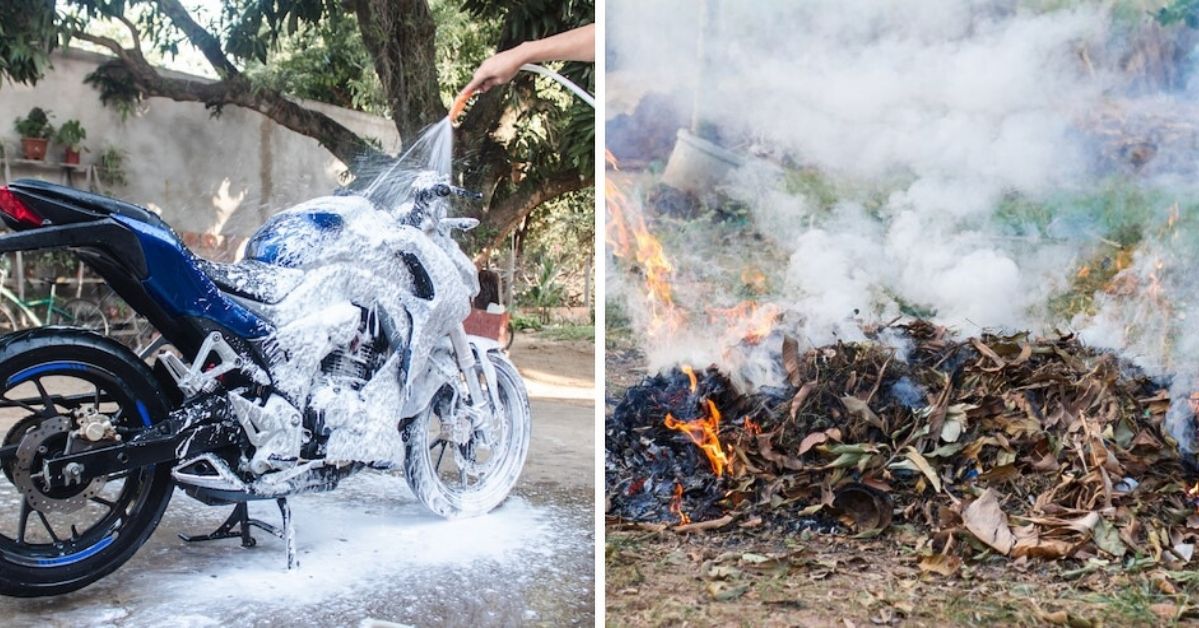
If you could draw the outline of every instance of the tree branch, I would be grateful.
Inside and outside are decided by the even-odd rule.
[[[140,52],[142,47],[139,31],[133,23],[122,14],[113,16],[118,20],[125,25],[131,35],[134,49]]]
[[[593,185],[592,177],[581,178],[573,171],[562,171],[545,178],[524,180],[512,193],[487,209],[485,224],[496,229],[495,235],[479,250],[474,259],[477,265],[488,257],[492,251],[502,246],[507,237],[519,224],[527,216],[538,207],[565,194],[581,190]]]
[[[163,77],[145,58],[140,48],[140,36],[135,26],[123,16],[116,16],[131,32],[135,45],[133,49],[124,49],[116,40],[78,31],[74,36],[112,51],[129,74],[137,90],[146,97],[163,97],[182,102],[202,102],[209,108],[232,104],[257,111],[288,129],[315,139],[341,161],[352,167],[359,156],[377,156],[378,151],[355,133],[325,114],[307,108],[289,99],[279,91],[252,85],[225,56],[219,41],[196,22],[177,0],[154,0],[171,21],[205,56],[221,76],[223,80],[213,82]]]
[[[105,48],[111,51],[123,60],[128,60],[128,51],[123,48],[118,42],[110,38],[93,35],[82,31],[73,31],[70,36]]]
[[[226,105],[236,105],[259,112],[288,129],[315,139],[341,161],[352,167],[359,156],[377,156],[378,151],[358,135],[327,115],[307,108],[287,98],[279,91],[254,86],[242,75],[215,82],[163,77],[138,51],[122,49],[114,40],[79,32],[78,38],[106,47],[117,54],[120,64],[128,73],[134,87],[142,94],[149,97],[163,97],[182,102],[200,102],[211,108]]]
[[[228,60],[218,39],[193,20],[186,8],[177,0],[154,0],[163,12],[184,34],[191,43],[198,48],[213,67],[221,78],[232,78],[240,75],[240,71]]]

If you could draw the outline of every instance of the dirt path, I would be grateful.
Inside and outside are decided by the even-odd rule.
[[[399,474],[364,472],[346,481],[336,492],[293,497],[301,569],[288,574],[280,540],[258,533],[258,545],[248,551],[232,540],[198,544],[183,544],[175,534],[211,531],[227,515],[228,507],[206,507],[178,491],[154,535],[128,564],[93,586],[59,598],[28,600],[0,599],[4,626],[185,626],[370,625],[369,619],[418,626],[497,624],[591,625],[594,621],[594,410],[594,362],[589,344],[555,343],[520,335],[511,355],[528,381],[535,424],[528,463],[512,498],[489,516],[449,522],[431,515],[413,498]],[[250,514],[272,523],[279,517],[272,503],[253,503]]]

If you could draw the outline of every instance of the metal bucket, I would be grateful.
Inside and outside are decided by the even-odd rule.
[[[730,172],[744,164],[744,158],[711,142],[694,135],[685,129],[680,129],[677,133],[676,143],[662,177],[663,183],[680,190],[699,194],[708,192],[725,181]]]

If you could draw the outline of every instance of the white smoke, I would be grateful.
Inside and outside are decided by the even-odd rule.
[[[1061,255],[1024,257],[1031,243],[1004,241],[989,220],[1004,194],[1038,195],[1053,189],[1081,184],[1087,171],[1088,153],[1077,136],[1076,119],[1109,89],[1108,81],[1079,62],[1079,50],[1106,37],[1108,19],[1100,7],[1045,14],[1016,10],[1013,3],[943,1],[867,2],[813,2],[794,9],[728,3],[720,12],[736,32],[746,22],[765,26],[748,37],[721,40],[728,50],[714,53],[722,62],[718,80],[726,88],[703,106],[704,115],[735,134],[763,137],[800,163],[850,182],[900,181],[870,217],[858,203],[841,202],[813,229],[780,246],[793,252],[783,292],[802,295],[795,305],[810,317],[808,331],[814,341],[828,340],[821,328],[845,333],[843,322],[854,309],[881,317],[895,315],[897,299],[936,312],[938,320],[969,332],[984,327],[1028,327],[1039,318],[1034,310],[1057,287],[1066,261]],[[808,222],[803,206],[775,207],[770,193],[735,182],[730,193],[748,201],[760,223]],[[768,10],[783,17],[767,20]]]
[[[1189,38],[1155,25],[1147,6],[1109,1],[1060,3],[1031,0],[811,0],[803,2],[708,2],[707,25],[695,1],[608,2],[608,42],[612,73],[637,77],[655,92],[693,94],[680,108],[709,122],[727,148],[770,156],[749,161],[721,191],[745,205],[755,228],[783,258],[769,298],[796,313],[793,332],[813,345],[860,336],[859,322],[886,321],[902,314],[925,313],[967,335],[987,329],[1049,331],[1074,327],[1092,344],[1118,350],[1156,374],[1184,376],[1188,386],[1199,386],[1199,337],[1180,321],[1199,321],[1199,285],[1189,272],[1199,255],[1189,241],[1161,230],[1172,203],[1194,197],[1195,139],[1171,141],[1187,97],[1137,73],[1169,63],[1137,48],[1138,40],[1152,39],[1158,52]],[[1081,265],[1103,246],[1114,222],[1146,232],[1125,283],[1140,288],[1096,294],[1093,308],[1067,321],[1048,304],[1069,287]],[[1156,190],[1137,212],[1054,203],[1062,196],[1098,197],[1113,178],[1123,187]],[[791,188],[797,167],[835,186],[836,202],[818,203]],[[1114,111],[1116,120],[1150,142],[1111,157],[1111,127],[1095,122]],[[1023,200],[1060,209],[1044,223],[1026,228],[1006,208]],[[702,307],[701,301],[676,290],[684,306]],[[1152,273],[1161,293],[1146,295]],[[682,282],[691,270],[682,261],[676,265]],[[706,62],[697,54],[700,31]],[[609,283],[629,280],[615,273]]]

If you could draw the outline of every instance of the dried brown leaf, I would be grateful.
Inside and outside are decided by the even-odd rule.
[[[783,339],[782,352],[783,365],[789,381],[793,387],[800,387],[800,357],[797,340],[790,336],[785,335]]]
[[[827,432],[821,431],[808,434],[801,442],[797,452],[799,456],[802,455],[817,445],[827,442],[829,440],[829,436]]]
[[[913,463],[919,471],[923,473],[932,484],[936,492],[941,492],[942,488],[941,480],[937,473],[930,464],[916,449],[909,447],[906,453],[905,457]]]
[[[816,381],[810,381],[802,385],[796,394],[792,399],[789,413],[791,418],[795,419],[799,411],[803,406],[810,394],[815,389]]]
[[[1043,538],[1035,535],[1034,537],[1018,539],[1012,548],[1011,556],[1015,558],[1023,557],[1047,559],[1054,560],[1070,556],[1075,550],[1076,544],[1060,538]]]
[[[858,417],[872,425],[880,429],[886,429],[880,418],[870,408],[867,402],[851,395],[846,395],[840,399],[850,414]]]
[[[1008,520],[999,503],[996,492],[992,489],[988,488],[982,495],[968,506],[962,514],[963,520],[968,530],[981,541],[1002,554],[1006,555],[1010,553],[1015,541],[1014,536],[1008,524]]]
[[[919,567],[923,572],[930,573],[934,573],[944,576],[950,576],[957,572],[962,563],[961,558],[955,555],[935,554],[930,556],[926,556],[921,559],[919,563]]]

